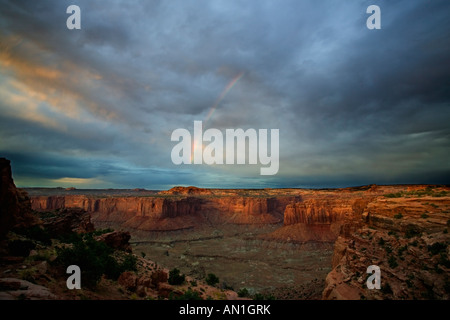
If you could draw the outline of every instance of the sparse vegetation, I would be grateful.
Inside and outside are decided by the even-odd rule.
[[[24,228],[16,229],[13,231],[18,234],[22,235],[28,238],[29,239],[37,241],[41,243],[46,246],[51,245],[51,237],[49,233],[43,228],[40,226],[36,225],[28,228]]]
[[[193,291],[190,289],[188,289],[185,293],[180,296],[175,296],[172,291],[169,295],[169,300],[203,300],[197,291]]]
[[[394,193],[385,194],[384,196],[387,198],[391,198],[410,197],[421,197],[425,196],[438,197],[443,197],[448,195],[448,192],[443,190],[442,191],[438,191],[434,190],[436,188],[434,187],[430,187],[430,186],[426,188],[421,190],[406,191],[402,191]]]
[[[415,227],[411,225],[409,226],[408,226],[405,233],[405,237],[409,239],[410,238],[421,236],[421,232]]]
[[[395,269],[398,265],[397,261],[394,256],[390,256],[388,260],[389,267],[394,269],[394,267]]]
[[[437,242],[427,246],[429,253],[430,251],[432,255],[435,255],[441,253],[445,253],[447,248],[447,244],[438,242]]]
[[[64,266],[73,265],[78,265],[82,271],[83,282],[89,287],[95,287],[103,274],[109,278],[115,280],[125,271],[136,271],[136,257],[130,254],[126,255],[121,264],[112,257],[113,250],[104,243],[94,240],[92,235],[85,235],[85,240],[81,236],[69,247],[61,248],[57,248],[57,257],[53,264]]]
[[[391,287],[389,283],[386,283],[380,287],[382,288],[380,289],[382,293],[387,294],[392,294],[393,292]]]
[[[238,297],[249,297],[250,295],[250,294],[247,288],[243,288],[239,290],[238,293]]]
[[[403,217],[404,216],[400,213],[396,214],[394,216],[395,219],[402,219]]]
[[[257,293],[253,296],[253,300],[275,300],[274,296],[272,295],[266,295],[258,293]]]
[[[180,274],[180,270],[176,268],[173,268],[169,273],[168,283],[172,285],[180,285],[184,283],[185,281],[185,276],[184,274]]]
[[[407,250],[407,245],[400,247],[397,252],[399,256],[402,256],[403,252]]]
[[[205,280],[207,284],[211,286],[215,286],[218,282],[219,284],[219,279],[215,274],[211,273],[209,273],[206,278]]]
[[[426,219],[429,217],[428,214],[424,213],[421,215],[421,218]]]

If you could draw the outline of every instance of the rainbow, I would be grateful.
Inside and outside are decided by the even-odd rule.
[[[228,83],[227,85],[216,100],[214,104],[209,111],[204,121],[205,124],[212,116],[220,103],[225,97],[227,94],[239,80],[243,77],[244,73],[245,72],[241,72]]]
[[[208,112],[207,116],[203,122],[205,124],[212,116],[220,103],[225,97],[227,94],[239,80],[243,77],[244,73],[245,72],[241,72],[231,80],[223,90],[219,96],[216,100],[214,104]],[[191,163],[193,163],[193,156],[197,147],[198,147],[196,141],[194,141],[191,153]]]

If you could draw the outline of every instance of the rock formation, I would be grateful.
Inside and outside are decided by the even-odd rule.
[[[449,259],[450,247],[450,238],[448,234],[450,198],[446,196],[428,196],[418,197],[413,195],[412,197],[401,196],[394,198],[379,197],[369,204],[359,220],[352,221],[345,226],[336,242],[332,261],[333,269],[326,278],[326,287],[322,294],[324,299],[440,299],[448,300],[450,296],[450,263]],[[366,283],[367,275],[366,270],[369,265],[376,265],[380,267],[381,273],[381,289],[368,289]],[[434,195],[444,194],[435,192]]]
[[[10,229],[15,226],[23,228],[28,226],[37,222],[35,218],[31,213],[30,207],[31,207],[29,199],[26,192],[17,189],[12,178],[12,174],[11,170],[10,161],[4,158],[0,158],[0,234],[0,239],[3,238]]]
[[[268,197],[257,197],[233,195],[221,195],[211,196],[212,191],[207,192],[200,188],[199,194],[193,193],[196,189],[188,188],[185,192],[178,187],[172,192],[175,196],[161,195],[149,197],[114,197],[96,198],[85,195],[45,196],[32,197],[31,201],[33,209],[40,211],[49,211],[64,208],[81,208],[91,213],[93,221],[121,223],[125,227],[143,230],[174,230],[190,228],[207,224],[233,223],[238,224],[256,224],[277,223],[283,221],[283,213],[286,205],[299,198],[294,196]]]

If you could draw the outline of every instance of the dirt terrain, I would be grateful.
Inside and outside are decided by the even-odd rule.
[[[387,269],[392,279],[402,279],[412,260],[429,269],[437,270],[435,275],[414,275],[417,290],[427,290],[435,282],[436,292],[428,293],[430,297],[445,298],[448,279],[448,227],[450,199],[450,188],[445,186],[411,185],[385,186],[370,185],[361,187],[337,189],[265,189],[257,190],[235,189],[204,189],[192,187],[178,187],[159,192],[142,190],[106,195],[104,190],[86,192],[65,190],[60,194],[53,189],[45,196],[45,189],[27,189],[34,210],[47,211],[70,207],[80,207],[91,213],[95,226],[131,231],[133,249],[170,268],[177,267],[187,274],[199,279],[212,272],[220,278],[222,287],[238,290],[245,288],[254,293],[264,293],[280,299],[351,299],[388,297],[393,298],[425,298],[420,294],[401,289],[407,284],[392,283],[391,291],[365,292],[366,267],[376,263],[386,268],[393,261],[391,256],[382,245],[375,244],[371,252],[366,245],[358,247],[361,238],[396,240],[387,251],[407,245],[397,239],[414,227],[420,237],[418,249],[410,248],[407,252],[414,251],[415,259],[396,259],[398,265],[395,270]],[[439,234],[439,239],[445,248],[440,252],[441,260],[428,256],[427,245],[433,245],[433,234]],[[354,289],[353,281],[357,282],[358,290]]]

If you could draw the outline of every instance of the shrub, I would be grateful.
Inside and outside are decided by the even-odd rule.
[[[399,265],[398,264],[394,256],[390,256],[388,260],[388,265],[389,263],[390,268],[395,268]]]
[[[381,289],[380,289],[382,293],[387,294],[392,294],[393,292],[391,286],[390,287],[389,283],[385,283],[387,284],[381,286]]]
[[[249,289],[243,288],[239,290],[238,293],[238,297],[249,297],[250,295],[249,291],[247,290]]]
[[[385,194],[384,196],[387,198],[397,198],[402,197],[402,192],[397,192],[399,193],[395,193]]]
[[[180,296],[176,296],[172,293],[169,294],[169,300],[203,300],[197,291],[193,291],[190,289],[188,289],[184,294]]]
[[[405,237],[408,238],[416,237],[421,236],[421,232],[415,227],[410,225],[411,226],[408,226],[405,232]]]
[[[424,213],[421,215],[421,218],[426,219],[429,217],[428,214]]]
[[[99,242],[93,239],[91,235],[86,235],[86,240],[77,240],[72,247],[64,248],[57,248],[57,258],[54,263],[66,267],[70,265],[76,265],[80,267],[82,275],[82,281],[89,287],[95,287],[103,275],[105,275],[109,278],[115,280],[125,271],[136,271],[136,266],[137,258],[131,254],[128,254],[120,264],[110,255],[115,251],[103,242]]]
[[[403,252],[407,250],[407,245],[403,246],[398,249],[398,254],[400,257],[403,253]]]
[[[382,238],[381,237],[378,243],[380,246],[384,246],[385,244],[385,240]]]
[[[79,266],[81,270],[83,283],[90,287],[95,287],[101,278],[102,275],[106,273],[111,273],[112,271],[117,269],[117,262],[109,255],[112,251],[105,243],[95,241],[91,237],[86,241],[79,241],[74,244],[72,248],[57,248],[58,257],[55,261],[56,264],[66,267],[70,265],[75,265]]]
[[[124,260],[121,265],[121,269],[123,269],[123,273],[125,271],[137,271],[137,257],[136,257],[132,254],[127,254],[124,259]]]
[[[430,245],[427,246],[429,253],[430,251],[432,255],[435,255],[442,252],[445,252],[447,247],[447,244],[443,243],[435,242],[437,243],[433,243],[430,247]]]
[[[168,283],[172,285],[180,285],[184,283],[185,279],[185,275],[179,273],[181,272],[177,268],[173,268],[169,273]]]
[[[399,219],[403,218],[403,215],[400,213],[396,214],[394,216],[395,219]]]
[[[197,281],[193,280],[194,281],[190,281],[191,286],[196,287],[197,285]]]
[[[411,246],[417,247],[418,245],[418,241],[417,240],[413,240],[415,241],[411,242]]]
[[[205,278],[207,284],[211,286],[215,286],[218,282],[219,284],[219,278],[214,274],[213,273],[209,273],[206,278],[206,280]]]
[[[37,225],[27,228],[22,228],[14,230],[16,233],[25,236],[30,239],[41,242],[42,244],[47,245],[51,245],[51,237],[49,233],[43,228]]]
[[[253,298],[253,300],[275,300],[274,296],[272,295],[265,295],[258,293],[256,293]]]

